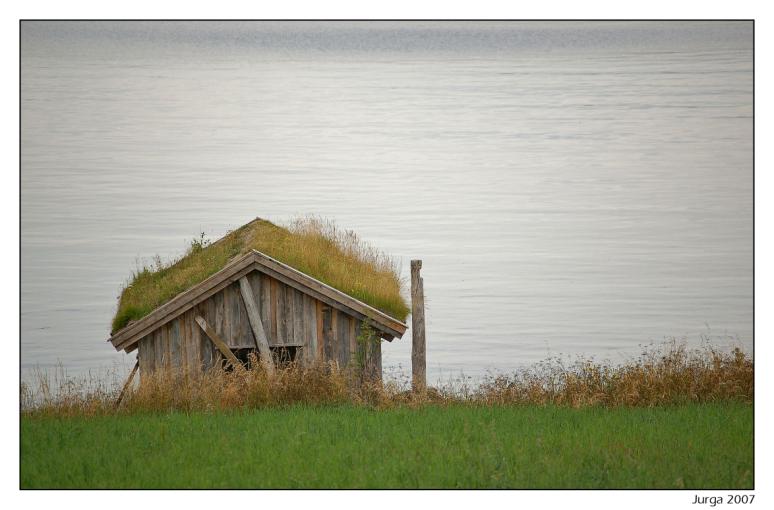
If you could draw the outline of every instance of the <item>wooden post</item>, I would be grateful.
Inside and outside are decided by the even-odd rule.
[[[426,348],[424,303],[423,280],[420,276],[420,272],[422,265],[422,260],[411,260],[411,290],[412,312],[412,389],[416,392],[424,392],[426,388]]]
[[[139,358],[135,364],[129,376],[118,397],[115,404],[115,408],[118,408],[120,404],[124,397],[127,390],[130,386],[133,379],[139,367]]]
[[[252,288],[246,276],[242,276],[239,281],[241,294],[247,313],[249,322],[253,332],[257,347],[259,351],[261,362],[269,373],[274,373],[274,365],[272,355],[261,319],[259,310],[254,300]]]

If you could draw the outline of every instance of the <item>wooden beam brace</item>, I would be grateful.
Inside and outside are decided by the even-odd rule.
[[[128,388],[129,388],[134,377],[139,368],[139,358],[135,364],[128,378],[119,395],[117,399],[114,408],[118,408],[123,399]]]
[[[227,345],[217,334],[213,328],[212,329],[205,319],[200,316],[196,316],[195,319],[200,327],[220,351],[233,366],[236,367],[240,365],[239,361],[235,356]]]
[[[253,290],[246,276],[242,276],[239,280],[241,294],[247,313],[249,322],[253,332],[257,347],[259,351],[261,361],[268,372],[273,374],[274,368],[273,358],[261,319],[258,308],[253,297]]]

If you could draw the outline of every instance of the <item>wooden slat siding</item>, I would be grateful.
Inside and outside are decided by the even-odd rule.
[[[301,365],[308,366],[313,361],[313,354],[311,351],[311,338],[310,334],[313,324],[316,325],[316,321],[309,321],[308,304],[309,297],[302,293],[299,293],[300,297],[300,306],[297,310],[297,315],[300,321],[301,339],[303,347],[298,354],[298,360]]]
[[[312,365],[317,358],[317,329],[316,300],[305,294],[303,294],[304,310],[305,344],[304,362],[308,365]]]
[[[294,290],[291,286],[284,285],[284,294],[285,308],[284,312],[285,334],[285,345],[290,345],[294,343],[295,333],[295,322],[294,318],[295,314],[295,309]]]
[[[214,317],[214,323],[210,323],[215,329],[217,334],[222,335],[222,325],[224,309],[224,301],[223,292],[219,292],[210,298],[212,302]],[[211,367],[216,367],[221,366],[222,357],[219,350],[210,344],[211,363]],[[211,344],[205,335],[200,335],[202,342]]]
[[[276,303],[277,307],[277,316],[276,320],[277,324],[277,338],[278,344],[283,345],[287,343],[288,328],[287,315],[288,313],[286,295],[287,286],[281,283],[277,283]]]
[[[220,336],[229,346],[232,335],[232,314],[231,291],[231,284],[223,290],[224,307],[223,314],[223,331]]]
[[[349,338],[350,328],[349,323],[350,317],[344,313],[338,312],[337,315],[336,340],[337,346],[337,358],[342,369],[348,365],[350,357],[350,350],[349,352],[350,342]]]
[[[163,356],[163,348],[161,336],[161,329],[159,328],[153,332],[152,339],[153,337],[154,353],[154,370],[158,370],[162,368]]]
[[[213,350],[210,342],[207,341],[204,335],[200,335],[200,345],[202,361],[202,369],[205,370],[212,368],[213,364]],[[215,300],[212,297],[196,307],[198,315],[203,316],[211,326],[215,324]]]
[[[166,303],[160,306],[143,318],[115,333],[109,340],[117,350],[127,349],[138,340],[192,307],[206,299],[228,285],[243,274],[251,270],[255,260],[254,254],[246,254],[246,255],[229,264],[221,270],[193,287],[179,294]]]
[[[377,381],[382,381],[382,371],[381,348],[381,339],[377,338],[372,343],[372,362],[374,370],[374,376]]]
[[[356,319],[349,317],[349,324],[350,328],[349,337],[350,345],[349,343],[350,360],[350,364],[354,360],[356,360],[357,342],[357,334],[358,330],[357,326],[360,321]]]
[[[183,365],[181,357],[181,343],[180,328],[182,320],[180,317],[170,323],[170,365],[176,369],[180,369]]]
[[[148,344],[148,348],[150,356],[150,368],[151,372],[156,370],[158,366],[158,362],[157,361],[158,357],[157,344],[156,346],[157,331],[155,331],[150,334],[146,336]]]
[[[212,351],[216,349],[206,335],[202,333],[195,321],[195,316],[200,316],[206,320],[210,327],[213,327],[215,312],[215,303],[213,297],[201,303],[192,309],[194,321],[191,325],[191,336],[198,332],[198,347],[199,351],[198,356],[199,371],[204,371],[212,366]]]
[[[271,325],[271,278],[259,272],[260,278],[260,301],[258,301],[260,309],[261,317],[267,340],[271,346],[274,341],[272,336]]]
[[[253,299],[260,312],[260,308],[261,284],[261,273],[257,271],[252,271],[246,276],[252,290]]]
[[[140,362],[140,373],[141,381],[145,374],[149,374],[152,370],[152,356],[153,354],[150,342],[146,336],[138,342],[138,359]]]
[[[316,335],[316,341],[315,358],[318,362],[324,360],[324,334],[323,311],[323,304],[319,300],[315,300],[315,314],[317,325],[315,333]]]
[[[245,340],[246,333],[242,319],[243,315],[242,308],[242,300],[240,294],[238,285],[235,283],[230,286],[232,327],[232,337],[230,341],[234,348],[239,348],[250,345]]]
[[[400,337],[407,330],[407,325],[396,319],[342,292],[256,250],[252,250],[254,258],[260,270],[283,281],[290,278],[294,283],[304,285],[299,290],[309,293],[316,297],[315,293],[321,294],[322,296],[335,302],[334,307],[346,307],[345,312],[355,315],[361,315],[365,317],[371,316],[377,329],[383,329],[394,336]],[[278,273],[282,276],[277,276],[271,273]],[[292,283],[285,282],[295,287]]]
[[[270,317],[271,333],[269,337],[269,341],[270,345],[279,345],[280,341],[278,337],[278,308],[277,304],[278,298],[278,288],[279,282],[274,279],[270,279]]]
[[[354,332],[353,330],[354,341],[353,358],[358,362],[361,373],[360,375],[362,376],[362,372],[365,368],[364,365],[365,357],[364,344],[358,341],[362,330],[363,321],[359,320],[354,320]]]
[[[323,352],[322,358],[326,363],[331,360],[335,359],[333,350],[334,346],[333,323],[334,323],[333,316],[335,309],[328,306],[323,306],[322,308]]]
[[[193,369],[192,357],[194,352],[191,343],[190,327],[189,327],[187,315],[184,313],[179,316],[180,325],[181,347],[181,368],[185,371],[190,373]]]
[[[337,315],[339,311],[335,308],[331,307],[331,325],[330,342],[329,355],[325,361],[331,361],[338,362],[338,344],[337,331],[338,319]]]
[[[188,335],[189,337],[188,330],[186,326],[185,314],[181,314],[178,318],[179,324],[180,348],[180,369],[185,372],[189,370],[188,362],[190,349]]]
[[[300,345],[305,345],[304,324],[304,318],[303,295],[300,291],[292,288],[289,288],[292,294],[293,304],[293,314],[292,318],[293,324],[293,343]],[[303,357],[303,348],[298,351],[297,356]],[[300,357],[298,361],[302,361]]]
[[[213,301],[215,309],[215,321],[213,326],[218,334],[222,337],[224,333],[223,331],[224,301],[224,292],[220,291],[209,299]],[[217,349],[212,349],[213,355],[213,366],[220,366],[222,357]],[[202,340],[206,340],[206,338]]]
[[[186,332],[188,336],[188,346],[190,347],[189,360],[189,369],[194,372],[198,372],[201,371],[201,336],[199,327],[195,320],[196,315],[194,310],[190,310],[184,313],[184,318],[186,325]]]

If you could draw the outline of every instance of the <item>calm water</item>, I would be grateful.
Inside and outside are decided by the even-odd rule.
[[[708,333],[716,345],[752,346],[752,23],[57,23],[25,22],[22,27],[22,368],[63,366],[71,375],[131,365],[135,356],[117,353],[106,341],[119,290],[139,261],[177,256],[200,231],[214,239],[257,216],[281,222],[309,212],[329,217],[399,258],[407,278],[410,258],[424,259],[430,379],[508,370],[555,355],[591,355],[617,363],[640,352],[640,345],[675,336],[696,345]],[[383,348],[385,366],[410,367],[410,333]]]

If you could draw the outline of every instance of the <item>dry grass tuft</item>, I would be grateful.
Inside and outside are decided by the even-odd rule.
[[[193,241],[187,253],[179,259],[166,265],[158,258],[153,267],[145,266],[135,272],[121,294],[111,330],[112,334],[126,326],[130,321],[140,319],[178,294],[199,283],[224,267],[233,259],[255,249],[362,301],[402,321],[407,317],[409,309],[403,294],[404,286],[397,263],[393,259],[361,240],[353,231],[340,229],[333,222],[314,217],[308,217],[297,220],[285,228],[259,218],[230,233],[212,244],[202,238]]]
[[[583,360],[566,367],[561,360],[552,360],[511,376],[494,377],[478,388],[471,398],[489,403],[556,405],[576,407],[600,405],[609,407],[628,406],[650,406],[730,400],[737,400],[752,403],[754,386],[754,362],[738,348],[727,354],[708,346],[690,351],[685,345],[671,342],[657,348],[646,349],[638,359],[620,366],[615,366]]]
[[[709,347],[689,351],[684,345],[669,343],[659,349],[646,350],[639,359],[619,367],[582,360],[567,367],[559,360],[550,360],[511,375],[492,377],[475,387],[453,383],[441,388],[429,388],[426,394],[411,393],[406,383],[362,381],[352,370],[338,370],[334,364],[321,364],[310,367],[289,366],[272,376],[259,368],[249,370],[242,367],[229,371],[214,369],[202,374],[193,374],[170,371],[146,374],[117,410],[114,404],[121,385],[115,383],[112,388],[101,382],[82,383],[64,382],[53,392],[49,380],[40,375],[37,390],[22,386],[22,411],[29,414],[61,416],[180,411],[197,411],[212,412],[303,404],[316,406],[345,404],[383,408],[401,406],[418,407],[426,405],[549,405],[576,407],[596,406],[613,407],[645,407],[734,400],[749,403],[753,401],[754,361],[737,348],[726,354]]]

